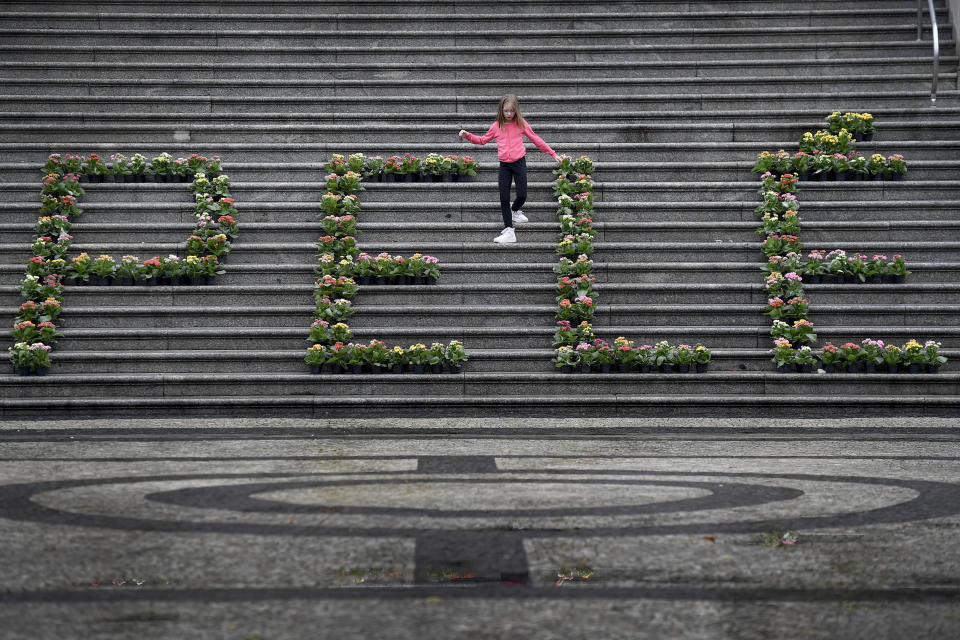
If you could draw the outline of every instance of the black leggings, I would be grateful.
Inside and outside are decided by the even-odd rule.
[[[520,210],[527,198],[527,170],[525,156],[512,163],[500,162],[498,178],[501,210],[505,227],[513,227],[512,212]],[[515,179],[517,196],[511,209],[510,202],[510,195],[511,183]]]

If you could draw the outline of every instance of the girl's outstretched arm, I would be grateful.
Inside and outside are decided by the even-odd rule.
[[[461,130],[460,135],[463,138],[476,145],[486,145],[490,140],[494,139],[497,133],[497,125],[495,121],[484,135],[480,136]]]
[[[523,133],[536,147],[544,153],[553,157],[556,161],[559,158],[557,153],[543,140],[536,134],[533,131],[528,122],[523,132]]]

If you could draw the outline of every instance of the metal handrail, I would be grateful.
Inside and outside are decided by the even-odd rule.
[[[931,103],[935,105],[939,72],[939,32],[933,0],[927,0],[928,10],[930,17],[932,33],[933,49],[933,69],[931,89]],[[922,27],[923,23],[922,8],[922,0],[918,0],[917,5],[917,41],[922,41]]]

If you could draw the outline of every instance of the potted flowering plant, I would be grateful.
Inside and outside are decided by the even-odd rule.
[[[560,320],[556,322],[556,328],[553,340],[553,346],[556,347],[562,345],[574,345],[578,342],[577,329],[573,328],[569,320]]]
[[[812,351],[810,346],[805,345],[794,351],[791,363],[795,366],[797,373],[811,373],[814,365],[818,362]]]
[[[171,254],[164,260],[162,270],[161,277],[163,284],[175,286],[180,284],[180,278],[183,273],[183,266],[179,257],[175,255]]]
[[[904,157],[900,154],[895,154],[890,156],[886,159],[887,173],[890,178],[894,180],[902,180],[907,172],[907,166]]]
[[[627,373],[631,371],[636,361],[636,352],[633,347],[633,341],[629,341],[625,337],[621,336],[615,339],[613,347],[614,362],[617,366],[618,373]]]
[[[940,366],[947,362],[947,358],[941,355],[939,351],[941,343],[930,340],[925,342],[923,350],[923,362],[926,366],[928,373],[935,373],[939,371]]]
[[[389,358],[388,360],[390,373],[399,374],[403,372],[404,368],[408,361],[406,350],[399,346],[394,346],[389,352]]]
[[[874,284],[881,283],[888,270],[887,263],[887,256],[876,254],[865,264],[865,276],[866,282]]]
[[[559,155],[559,161],[553,170],[554,175],[565,176],[573,172],[574,172],[574,161],[569,155]]]
[[[813,167],[813,157],[806,152],[800,151],[793,156],[791,167],[792,172],[801,178],[805,178],[811,171]]]
[[[848,154],[849,170],[852,177],[859,180],[863,180],[869,177],[868,161],[865,157],[857,152],[853,151]]]
[[[146,182],[148,169],[147,160],[142,154],[137,153],[132,156],[129,167],[134,182]]]
[[[420,342],[409,347],[406,351],[407,359],[411,372],[418,374],[423,374],[429,359],[429,355],[427,347]]]
[[[459,157],[454,155],[443,156],[440,165],[440,174],[443,182],[452,182],[456,180],[459,167]]]
[[[116,271],[114,276],[121,285],[131,285],[135,283],[137,276],[139,257],[130,255],[124,255],[116,266]]]
[[[346,365],[345,370],[350,373],[359,374],[363,372],[365,357],[366,345],[354,343],[350,342],[344,347],[341,352]]]
[[[405,182],[414,182],[419,181],[421,173],[421,162],[419,158],[408,153],[405,153],[402,159],[401,170]]]
[[[711,358],[711,353],[708,348],[701,344],[697,344],[693,352],[693,357],[697,374],[698,373],[703,373],[707,372]]]
[[[429,365],[431,373],[442,373],[446,348],[443,344],[434,342],[427,351],[427,365]]]
[[[30,345],[26,342],[23,341],[15,343],[12,347],[8,348],[12,364],[17,371],[19,375],[24,376],[29,375],[34,368],[33,363],[33,356],[30,350]]]
[[[873,153],[871,156],[867,164],[868,171],[874,180],[881,180],[886,172],[886,159],[880,153]]]
[[[382,181],[383,177],[383,171],[384,161],[381,156],[373,156],[367,158],[366,167],[363,173],[364,177],[379,181]]]
[[[93,274],[99,279],[96,284],[103,285],[110,285],[115,274],[116,268],[115,260],[112,256],[100,254],[93,262],[91,269]]]
[[[643,344],[636,348],[636,359],[640,373],[649,373],[655,364],[655,354],[653,346],[648,344]]]
[[[903,345],[902,350],[903,361],[907,364],[909,373],[921,373],[925,368],[925,351],[923,346],[918,343],[914,338]]]
[[[329,173],[340,175],[344,174],[350,169],[347,161],[343,155],[336,153],[332,155],[331,160],[324,165],[325,170]]]
[[[384,342],[374,339],[364,348],[364,357],[365,365],[371,373],[382,373],[389,367],[390,355]]]
[[[363,174],[366,164],[366,156],[362,153],[355,153],[350,155],[347,161],[348,170],[358,174]]]
[[[156,255],[155,257],[145,260],[142,265],[138,268],[138,275],[139,279],[144,281],[148,285],[156,285],[158,282],[163,270],[163,259]]]
[[[875,373],[878,366],[884,362],[883,352],[884,342],[867,338],[861,341],[861,350],[860,359],[864,364],[865,373]]]
[[[654,359],[653,364],[658,367],[660,372],[668,372],[672,371],[674,362],[674,349],[669,345],[667,341],[660,341],[654,345],[653,350]]]
[[[793,325],[789,329],[789,339],[793,345],[797,345],[808,344],[816,341],[816,335],[813,329],[813,323],[803,318],[794,321]]]
[[[902,350],[897,346],[893,344],[886,344],[883,349],[882,354],[886,368],[889,373],[897,373],[900,365],[903,361]]]
[[[32,321],[28,320],[22,321],[14,321],[13,330],[10,332],[16,342],[21,343],[30,343],[37,340],[39,336],[39,331],[36,324]]]
[[[580,362],[579,354],[571,345],[565,344],[556,348],[553,360],[556,367],[560,369],[561,373],[572,373]]]
[[[888,263],[887,270],[891,282],[895,284],[900,284],[904,283],[907,275],[910,275],[911,272],[906,269],[904,258],[899,254],[894,254],[892,262]]]
[[[343,342],[338,341],[328,348],[326,352],[326,362],[330,364],[331,372],[335,374],[339,374],[345,371],[347,366],[347,359],[348,355],[346,347]]]
[[[577,276],[590,273],[592,271],[593,263],[586,254],[580,254],[575,261],[565,257],[561,258],[558,263],[554,268],[554,272],[559,276]]]
[[[840,363],[841,356],[837,347],[828,341],[823,347],[821,351],[820,359],[823,365],[823,368],[826,373],[834,373]]]
[[[182,270],[181,278],[186,278],[189,285],[194,286],[205,284],[206,280],[206,275],[204,267],[200,257],[196,255],[189,255],[181,262]]]
[[[463,156],[459,158],[458,168],[459,180],[462,182],[474,181],[476,179],[478,172],[478,164],[474,158],[470,156]]]
[[[444,351],[444,361],[448,369],[449,373],[455,374],[460,373],[463,366],[468,360],[468,355],[465,350],[462,343],[456,340],[452,340],[446,347]]]
[[[109,168],[100,158],[97,154],[91,154],[84,162],[82,172],[88,181],[92,183],[100,183],[104,181],[104,176],[109,173]]]
[[[690,366],[694,360],[693,348],[689,345],[681,344],[675,348],[675,358],[676,370],[680,373],[685,373],[689,372]]]
[[[580,363],[580,369],[582,373],[590,373],[593,366],[598,364],[598,359],[599,355],[596,346],[585,342],[580,342],[575,348],[576,356]]]
[[[115,182],[133,182],[132,171],[129,159],[125,156],[121,154],[111,154],[112,166],[112,171]]]
[[[839,364],[843,366],[848,373],[855,373],[859,371],[859,365],[863,357],[863,352],[860,346],[856,343],[848,342],[838,347],[838,353],[840,357]]]
[[[322,344],[314,344],[308,349],[307,354],[304,359],[307,365],[309,366],[311,374],[320,374],[323,366],[327,360],[327,354],[326,347]]]
[[[67,271],[68,275],[72,278],[74,284],[82,284],[88,282],[90,277],[93,273],[93,262],[87,253],[83,252],[77,256],[73,257]]]
[[[403,159],[398,156],[392,156],[386,160],[383,166],[383,174],[386,182],[394,182],[402,179],[403,169]]]
[[[772,355],[772,360],[776,365],[779,372],[784,373],[791,372],[794,355],[794,351],[789,340],[783,338],[779,338],[774,341],[774,346],[771,351]]]

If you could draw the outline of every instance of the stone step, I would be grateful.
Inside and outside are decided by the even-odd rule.
[[[262,373],[271,372],[291,374],[304,373],[305,347],[283,350],[228,350],[144,351],[56,352],[55,375],[62,376],[97,374],[198,373],[209,368],[219,373]],[[470,349],[467,367],[474,373],[501,372],[531,372],[556,373],[556,368],[552,360],[554,349],[478,349]],[[768,349],[741,350],[713,349],[710,370],[716,372],[739,371],[772,371],[774,366]],[[943,354],[949,359],[957,358],[960,352],[943,350]],[[952,373],[956,369],[948,363],[939,373]],[[590,383],[590,378],[585,378],[584,382]]]
[[[228,323],[232,326],[261,327],[306,326],[312,317],[313,305],[279,305],[268,308],[260,306],[166,306],[144,307],[114,305],[106,307],[70,305],[59,321],[66,328],[136,327],[148,322],[160,327],[197,327]],[[460,305],[456,306],[366,305],[358,298],[354,303],[362,306],[362,312],[352,317],[351,327],[377,327],[394,324],[434,327],[450,325],[471,326],[495,326],[519,322],[553,327],[556,305]],[[765,304],[600,304],[593,321],[599,326],[629,324],[658,326],[672,324],[682,326],[712,324],[733,325],[742,324],[756,326],[769,320],[762,314]],[[847,305],[814,303],[810,319],[816,323],[831,324],[858,323],[866,327],[894,325],[947,326],[953,325],[960,306],[945,304],[859,304]]]
[[[623,182],[601,181],[596,183],[594,193],[597,199],[607,203],[646,201],[741,201],[755,194],[758,182]],[[804,182],[801,204],[814,201],[846,199],[862,201],[960,199],[960,181],[922,181],[909,178],[901,181],[884,181]],[[453,183],[381,183],[368,181],[360,196],[361,202],[427,202],[441,200],[477,198],[475,194],[497,194],[497,185],[493,182]],[[118,202],[135,203],[156,201],[160,198],[172,200],[182,193],[184,202],[190,199],[187,185],[159,183],[129,184],[104,183],[88,185],[82,203]],[[231,192],[239,203],[278,201],[316,202],[323,189],[323,182],[264,182],[232,183]],[[0,183],[0,194],[8,201],[27,202],[37,197],[38,183]],[[553,182],[532,182],[528,182],[528,201],[553,202]]]
[[[107,307],[121,299],[124,306],[153,307],[184,306],[194,308],[228,303],[240,306],[309,304],[313,298],[311,285],[290,284],[286,285],[249,285],[181,287],[113,286],[68,286],[65,308],[69,311],[74,305]],[[542,281],[535,283],[453,283],[430,286],[416,285],[362,285],[357,299],[358,313],[369,306],[435,306],[454,303],[479,305],[512,306],[521,298],[525,304],[541,306],[555,304],[554,282]],[[707,271],[699,283],[597,283],[595,299],[599,305],[645,303],[691,305],[701,303],[713,305],[732,304],[765,305],[768,296],[757,283],[715,283]],[[941,304],[960,304],[960,285],[945,282],[904,284],[808,285],[805,294],[813,304],[842,305],[868,304],[878,302],[888,305],[922,304],[934,298]],[[0,308],[8,309],[13,316],[21,300],[17,288],[0,285]]]
[[[486,42],[453,46],[431,46],[429,55],[440,64],[479,62],[485,64],[528,62],[546,59],[589,63],[615,61],[649,63],[698,62],[723,64],[727,61],[747,61],[760,67],[784,60],[820,61],[838,59],[868,59],[906,56],[924,58],[933,55],[930,39],[917,41],[915,33],[906,38],[881,44],[852,40],[825,41],[793,39],[781,40],[773,50],[762,40],[750,38],[731,43],[669,43],[650,41],[613,45],[602,42],[567,44],[536,43],[502,44]],[[392,63],[422,63],[425,58],[423,47],[398,45],[389,41],[383,41],[331,48],[316,44],[298,46],[275,42],[258,42],[254,45],[234,46],[217,43],[215,47],[180,44],[176,48],[146,44],[135,48],[98,42],[67,45],[53,43],[31,44],[0,42],[3,59],[12,62],[53,61],[68,60],[76,64],[99,62],[130,63],[154,62],[192,64],[200,57],[211,65],[263,63],[280,65],[304,63],[323,64],[369,63],[374,60]],[[942,37],[940,43],[941,61],[947,61],[956,54],[956,44],[951,37]]]
[[[84,353],[96,358],[98,352],[120,350],[132,352],[155,351],[231,351],[236,350],[293,351],[305,349],[309,344],[309,319],[299,326],[281,327],[233,327],[228,334],[220,326],[198,327],[186,329],[142,326],[133,328],[63,329],[64,338],[56,345],[55,357]],[[376,338],[391,346],[461,340],[472,355],[474,350],[547,350],[552,345],[553,325],[519,326],[507,324],[495,327],[461,326],[422,327],[411,326],[362,327],[351,324],[354,340],[365,343]],[[728,352],[724,359],[736,359],[735,354],[759,351],[766,354],[771,345],[769,325],[703,326],[616,326],[593,324],[596,335],[612,343],[617,336],[625,336],[639,345],[666,340],[672,344],[705,344],[713,351]],[[829,342],[839,345],[849,341],[860,342],[867,338],[902,344],[911,339],[922,342],[933,339],[956,345],[960,332],[958,326],[876,326],[872,327],[829,325],[817,322],[815,326],[819,346]]]
[[[77,124],[70,127],[71,144],[99,143],[106,136],[117,143],[139,142],[144,145],[156,146],[187,132],[191,140],[201,144],[229,137],[235,143],[297,142],[321,137],[328,143],[348,144],[361,139],[388,139],[400,148],[407,148],[411,144],[426,144],[455,136],[461,127],[481,135],[489,127],[488,122],[395,124],[353,124],[332,122],[311,124],[256,124],[242,123],[220,124],[134,124],[101,122]],[[792,135],[799,137],[804,128],[789,124],[664,124],[620,122],[616,123],[556,123],[536,124],[536,132],[551,144],[618,143],[753,142],[759,147],[769,146],[769,141],[788,139]],[[955,141],[960,139],[960,120],[941,119],[935,122],[911,121],[885,124],[882,140],[887,144],[899,141]],[[63,131],[65,124],[19,122],[15,124],[0,124],[0,142],[24,142],[47,140],[51,134]],[[812,128],[825,126],[821,122]]]
[[[597,242],[707,242],[711,241],[746,242],[757,240],[757,222],[721,221],[706,223],[681,221],[671,222],[593,222]],[[954,218],[926,221],[906,220],[890,222],[882,221],[817,221],[804,214],[802,233],[804,244],[874,241],[923,241],[938,238],[942,233],[960,232],[960,221]],[[360,225],[364,244],[373,246],[380,242],[448,242],[452,241],[483,242],[498,234],[503,222],[366,222],[374,217],[365,215]],[[124,244],[135,245],[146,238],[159,243],[182,243],[194,230],[193,223],[136,223],[132,221],[117,223],[91,223],[92,216],[85,216],[71,229],[75,242]],[[264,223],[243,223],[241,242],[252,244],[312,240],[322,231],[314,220],[308,225],[296,222]],[[556,222],[532,221],[518,226],[524,241],[549,242],[559,239],[560,227]],[[35,239],[34,225],[23,223],[0,223],[0,230],[7,245],[30,244]]]
[[[323,31],[332,34],[362,30],[378,35],[380,31],[394,30],[406,33],[421,30],[434,30],[441,33],[455,28],[469,32],[508,29],[516,23],[516,11],[479,11],[475,8],[451,14],[431,12],[397,14],[392,11],[376,13],[302,11],[295,13],[265,13],[229,12],[204,10],[182,14],[173,12],[81,11],[5,12],[4,17],[14,23],[30,25],[28,32],[72,28],[87,32],[123,30],[129,32],[140,30],[158,31],[181,30],[188,35],[198,31],[236,32],[244,30],[300,33],[305,30]],[[569,30],[575,31],[641,29],[646,32],[677,31],[686,27],[698,35],[719,30],[768,30],[777,27],[793,30],[854,25],[896,27],[915,23],[916,11],[909,7],[893,8],[831,9],[799,9],[765,10],[709,10],[612,12],[608,10],[546,11],[535,9],[525,13],[524,18],[540,29]],[[949,13],[945,7],[937,11],[940,21],[949,25]]]
[[[16,387],[20,399],[50,399],[111,398],[119,394],[142,398],[267,396],[271,397],[312,396],[319,398],[429,396],[452,398],[489,397],[517,398],[532,405],[544,386],[548,386],[553,397],[632,396],[654,396],[672,393],[685,393],[690,396],[709,395],[833,396],[881,395],[892,396],[943,396],[954,404],[960,391],[960,372],[942,372],[935,374],[781,374],[774,372],[729,371],[701,374],[602,374],[578,375],[536,372],[474,372],[469,369],[459,374],[323,374],[263,372],[240,375],[229,373],[110,374],[52,375],[21,380],[19,376],[0,375],[0,389],[6,398],[11,398],[11,389]],[[4,415],[14,402],[4,399]]]
[[[427,384],[415,392],[394,396],[377,395],[375,402],[364,396],[317,396],[308,391],[300,395],[214,396],[210,395],[150,396],[129,395],[121,385],[111,385],[108,391],[121,395],[49,399],[44,397],[0,400],[0,419],[34,419],[38,412],[49,418],[129,417],[133,413],[153,417],[255,417],[312,418],[355,417],[359,412],[375,412],[378,417],[477,416],[555,417],[559,412],[569,417],[745,417],[766,418],[772,411],[789,412],[809,418],[917,416],[955,417],[960,407],[960,395],[931,395],[898,385],[893,389],[857,388],[845,395],[841,389],[833,396],[826,390],[808,395],[799,395],[791,389],[773,388],[770,393],[691,394],[678,391],[678,385],[672,384],[667,394],[647,395],[573,392],[568,397],[552,395],[532,395],[509,397],[497,395],[462,395],[453,403],[447,395],[423,395],[434,390]],[[876,374],[827,374],[831,376],[846,376],[849,383],[876,378]],[[319,380],[308,380],[311,387],[324,383],[321,375]],[[911,383],[922,383],[925,378],[912,378]],[[682,382],[684,378],[669,378],[671,383]],[[692,374],[657,374],[679,376]],[[429,375],[422,382],[431,382]]]
[[[708,110],[802,108],[827,113],[837,110],[858,112],[888,108],[926,108],[930,106],[930,87],[918,90],[858,91],[814,90],[808,87],[802,94],[740,91],[735,94],[701,92],[696,95],[676,93],[670,94],[593,92],[589,94],[561,95],[524,91],[523,108],[530,113],[560,109],[586,111],[657,110],[695,111]],[[341,111],[346,107],[362,111],[379,109],[408,110],[409,95],[276,95],[237,95],[233,91],[219,94],[151,95],[149,91],[131,95],[101,94],[89,95],[85,90],[82,95],[38,95],[34,93],[0,93],[0,103],[4,111],[71,111],[75,110],[126,111],[135,108],[147,113],[193,111],[254,113],[284,111],[296,112]],[[422,112],[494,110],[500,94],[493,90],[482,94],[458,95],[436,91],[418,97],[417,103]],[[960,93],[940,85],[937,97],[937,106],[958,106]]]
[[[37,185],[41,177],[40,170],[50,153],[69,153],[81,155],[97,153],[106,158],[115,153],[133,154],[141,153],[150,158],[165,151],[175,156],[187,156],[193,153],[224,158],[224,170],[229,173],[233,162],[275,162],[324,163],[335,153],[348,154],[357,152],[385,157],[408,152],[421,158],[430,152],[473,156],[492,179],[497,165],[496,147],[492,145],[478,146],[463,142],[448,142],[422,143],[402,145],[389,141],[323,144],[313,143],[207,143],[171,142],[151,145],[116,142],[84,143],[67,142],[11,142],[0,147],[0,162],[34,162],[37,169]],[[557,152],[574,156],[589,155],[597,164],[595,171],[598,179],[602,178],[604,164],[611,162],[741,162],[741,168],[750,169],[760,151],[784,149],[794,154],[798,150],[797,139],[803,134],[798,130],[792,141],[788,140],[760,142],[684,142],[550,143]],[[909,162],[917,160],[954,161],[960,156],[960,140],[910,141],[881,141],[858,144],[858,150],[865,155],[902,153]],[[540,168],[549,167],[550,160],[531,145],[528,150],[528,163]],[[757,177],[753,175],[754,188]]]
[[[715,222],[757,224],[756,200],[693,202],[671,201],[595,203],[594,219],[599,223],[628,223],[645,222],[671,224],[682,222],[708,227]],[[862,201],[825,200],[802,202],[802,218],[805,224],[863,222],[867,210],[871,221],[878,223],[908,223],[912,221],[952,221],[960,204],[959,200],[906,200]],[[499,202],[478,200],[473,202],[452,201],[412,202],[363,202],[360,216],[360,229],[369,223],[401,223],[411,225],[450,223],[495,223],[501,218]],[[195,218],[192,205],[185,202],[115,203],[82,203],[84,215],[76,221],[78,233],[88,224],[136,224],[142,220],[147,224],[179,224],[192,228]],[[241,202],[239,217],[243,229],[247,223],[288,224],[304,230],[321,231],[320,214],[311,202]],[[0,220],[9,225],[33,225],[38,214],[38,203],[34,202],[0,202]],[[523,209],[534,223],[556,221],[556,206],[549,202],[529,202]]]
[[[501,79],[397,79],[387,78],[320,80],[274,79],[241,80],[224,78],[208,79],[123,79],[75,79],[66,77],[20,78],[0,76],[0,92],[7,94],[60,95],[67,93],[119,96],[138,96],[146,91],[171,96],[219,95],[226,92],[244,96],[293,96],[314,95],[417,96],[434,94],[441,90],[453,91],[458,95],[467,95],[479,89],[497,93],[508,87]],[[839,91],[850,92],[882,91],[893,82],[903,91],[930,91],[930,73],[869,74],[852,72],[845,74],[785,77],[773,74],[748,78],[734,76],[662,78],[538,78],[519,81],[511,85],[522,93],[536,92],[557,96],[594,96],[604,93],[628,93],[699,96],[704,93],[726,94],[739,101],[742,93],[756,92],[764,87],[771,93]],[[941,70],[938,83],[945,93],[957,90],[957,72]]]
[[[481,9],[491,11],[542,12],[567,13],[576,11],[595,12],[607,11],[622,12],[670,12],[674,13],[695,12],[716,12],[716,3],[708,1],[659,0],[655,1],[619,0],[505,0],[465,4],[457,0],[333,0],[324,4],[324,8],[334,14],[422,14],[426,9],[437,15],[456,15],[462,13],[474,13]],[[310,0],[285,0],[278,2],[259,0],[225,0],[214,4],[205,5],[205,13],[254,13],[272,16],[279,14],[298,14],[316,12],[316,4]],[[91,12],[95,11],[156,13],[159,8],[182,9],[182,3],[177,0],[158,0],[147,3],[120,2],[115,0],[73,2],[69,7],[79,12]],[[737,0],[736,11],[796,10],[796,3],[783,0]],[[832,0],[812,0],[803,4],[808,11],[838,11],[854,9],[861,5],[855,2]],[[14,0],[4,3],[8,11],[45,11],[50,9],[48,2],[39,0]],[[872,9],[894,11],[904,9],[903,0],[876,0],[870,4]],[[939,15],[945,8],[944,0],[936,0],[934,4]]]
[[[595,174],[609,181],[672,182],[682,181],[693,175],[710,182],[746,182],[758,179],[758,174],[751,172],[753,163],[749,161],[719,162],[608,162],[595,164]],[[230,179],[238,182],[275,181],[280,182],[317,180],[326,172],[321,163],[252,163],[230,162],[228,167]],[[911,180],[951,180],[960,174],[960,160],[917,160],[909,159],[909,174]],[[7,182],[30,182],[37,180],[42,163],[11,162],[0,164],[0,176]],[[534,181],[549,181],[552,177],[553,164],[530,159],[528,163],[528,178]],[[490,182],[496,180],[497,168],[493,159],[478,169],[478,182]]]
[[[806,76],[840,76],[848,73],[873,74],[880,72],[895,74],[930,73],[933,56],[865,57],[821,59],[743,60],[671,60],[651,61],[621,60],[571,60],[565,56],[550,62],[525,61],[522,67],[495,54],[488,59],[473,59],[461,62],[437,62],[432,55],[413,61],[397,61],[391,57],[363,62],[247,62],[235,59],[213,67],[207,57],[189,62],[165,60],[162,55],[147,62],[141,59],[134,61],[101,60],[80,62],[76,60],[8,61],[0,63],[0,77],[37,80],[45,77],[90,81],[129,79],[171,80],[185,77],[212,80],[227,78],[246,82],[263,79],[283,79],[328,81],[362,76],[399,79],[487,79],[502,78],[506,72],[518,80],[545,78],[696,78],[785,75]],[[941,56],[940,65],[948,72],[956,69],[957,56]]]
[[[733,284],[760,283],[762,278],[759,259],[747,262],[664,262],[660,263],[610,262],[595,261],[593,272],[598,282],[617,283],[654,283],[695,284],[704,282]],[[466,263],[444,262],[442,266],[443,282],[448,284],[465,283],[510,283],[540,284],[556,282],[552,269],[553,263]],[[313,263],[297,263],[230,264],[225,275],[217,276],[216,286],[249,286],[294,284],[304,286],[312,285],[316,278]],[[910,271],[909,284],[923,284],[953,282],[960,274],[960,262],[923,262],[914,260],[908,253],[907,258]],[[25,274],[25,263],[31,252],[25,250],[20,253],[21,261],[0,264],[0,286],[10,287],[10,291],[17,290]],[[828,291],[841,286],[855,287],[860,285],[813,285]],[[11,298],[8,303],[12,310],[19,302]],[[823,244],[822,249],[838,248],[831,244]],[[138,258],[145,259],[150,256],[142,253]],[[705,274],[709,274],[709,280],[705,280]]]

